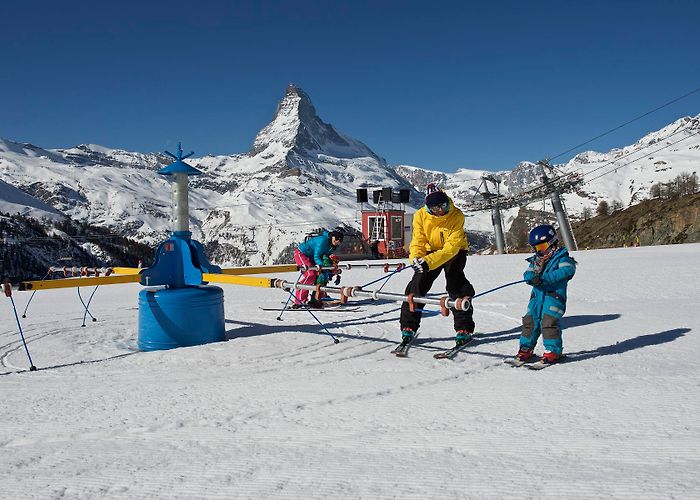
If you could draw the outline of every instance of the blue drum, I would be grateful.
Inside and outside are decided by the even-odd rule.
[[[225,322],[223,298],[223,290],[215,286],[202,286],[180,288],[144,289],[139,292],[138,348],[143,351],[165,350],[180,347],[200,345],[225,340]]]

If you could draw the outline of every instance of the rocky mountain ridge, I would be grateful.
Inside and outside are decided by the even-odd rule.
[[[607,215],[600,215],[574,224],[573,229],[580,249],[609,248],[700,242],[700,192],[667,200],[655,199],[645,200],[624,210],[619,210]]]

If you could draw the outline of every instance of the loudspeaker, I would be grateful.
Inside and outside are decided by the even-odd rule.
[[[356,190],[357,202],[359,203],[368,202],[368,194],[367,189],[358,189]]]
[[[373,203],[375,204],[379,203],[382,193],[383,192],[379,190],[375,190],[374,192],[373,190]]]
[[[399,192],[399,199],[400,203],[408,203],[410,200],[410,190],[408,189],[401,189]]]
[[[382,200],[386,202],[388,202],[392,201],[392,188],[390,187],[386,187],[388,188],[383,188],[381,192],[382,194]]]
[[[400,203],[400,193],[398,192],[392,192],[392,197],[391,199],[392,203]]]

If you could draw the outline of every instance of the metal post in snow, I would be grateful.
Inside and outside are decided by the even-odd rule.
[[[3,284],[4,292],[6,296],[10,298],[12,305],[13,311],[15,316],[19,331],[21,339],[25,349],[30,365],[30,371],[36,371],[36,367],[33,363],[22,330],[21,325],[14,302],[11,292],[11,286],[8,279],[6,278]]]
[[[276,319],[279,321],[283,320],[281,319],[283,314],[287,309],[290,301],[294,296],[291,292],[290,292],[289,296],[282,310]],[[300,273],[294,285],[296,287],[303,274],[304,273]]]

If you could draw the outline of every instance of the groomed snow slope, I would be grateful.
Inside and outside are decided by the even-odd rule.
[[[75,289],[38,292],[22,325],[38,372],[15,373],[28,367],[8,298],[0,298],[0,466],[3,498],[505,498],[697,498],[700,491],[700,399],[699,338],[700,244],[574,252],[580,266],[571,284],[564,339],[568,362],[539,372],[508,367],[501,361],[516,351],[520,321],[530,290],[522,283],[479,297],[475,302],[477,329],[484,335],[454,361],[432,359],[436,349],[451,344],[451,319],[433,315],[424,318],[419,345],[403,360],[389,354],[399,337],[397,303],[362,304],[360,312],[322,312],[318,315],[342,341],[335,346],[306,312],[290,312],[277,322],[275,313],[258,310],[258,305],[277,306],[284,297],[280,290],[227,286],[225,290],[228,342],[154,353],[135,353],[138,285],[103,286],[97,291],[90,310],[99,320],[81,329],[82,311]],[[467,272],[479,292],[520,279],[525,255],[470,257]],[[354,269],[342,274],[345,285],[366,283],[379,276],[377,270]],[[384,289],[401,292],[411,270],[394,277]],[[30,294],[16,291],[13,297],[21,313]]]

